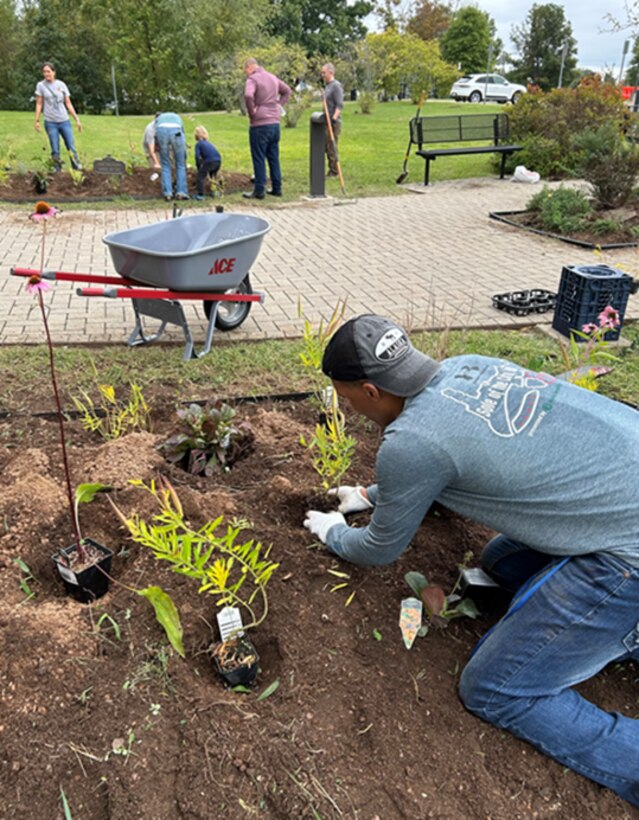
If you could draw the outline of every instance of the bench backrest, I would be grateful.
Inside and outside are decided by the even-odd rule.
[[[417,144],[420,150],[425,143],[435,144],[451,142],[462,142],[489,141],[496,145],[508,141],[510,137],[510,127],[508,115],[504,113],[490,114],[454,115],[430,117],[415,117],[410,122],[410,134],[411,142]]]

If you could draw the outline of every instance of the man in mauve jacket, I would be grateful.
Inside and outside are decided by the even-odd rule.
[[[249,137],[254,173],[254,191],[244,193],[245,198],[263,199],[265,195],[266,186],[266,161],[268,161],[271,184],[271,188],[266,193],[275,196],[282,196],[282,178],[279,158],[280,120],[282,108],[287,102],[292,92],[288,86],[274,75],[264,70],[254,58],[248,58],[243,66],[246,77],[244,97],[250,121]]]

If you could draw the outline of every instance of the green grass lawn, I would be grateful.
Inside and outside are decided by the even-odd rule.
[[[226,397],[281,393],[309,390],[313,386],[299,359],[304,346],[300,340],[270,340],[250,343],[217,342],[210,353],[201,359],[185,362],[181,358],[181,345],[161,345],[132,350],[124,345],[56,347],[56,370],[65,405],[71,405],[70,398],[84,388],[93,394],[98,383],[115,385],[120,391],[132,380],[146,390],[162,390],[166,398],[180,401],[209,398],[215,395]],[[465,353],[475,353],[509,359],[521,365],[557,375],[566,369],[557,342],[533,329],[500,331],[464,330],[449,333],[425,332],[412,335],[416,347],[438,359]],[[44,346],[0,346],[0,372],[8,374],[4,382],[0,411],[22,412],[30,406],[32,393],[48,389],[48,352]],[[599,380],[599,391],[613,398],[639,404],[639,326],[626,324],[622,335],[632,344],[614,353],[619,360],[612,363],[613,373]]]
[[[401,192],[395,182],[401,172],[408,141],[408,125],[416,107],[407,101],[378,104],[371,115],[361,114],[357,103],[347,101],[343,116],[343,128],[340,143],[340,158],[348,196],[386,195]],[[151,116],[82,115],[84,130],[80,135],[74,127],[78,149],[85,166],[108,154],[127,162],[136,155],[138,164],[144,164],[141,146],[142,133]],[[237,113],[216,112],[184,115],[189,148],[189,162],[193,163],[193,130],[197,124],[204,125],[223,156],[223,169],[251,174],[247,118]],[[34,130],[33,112],[4,112],[0,114],[0,166],[35,168],[49,155],[48,141],[44,129],[39,133]],[[312,112],[321,109],[319,102],[302,116],[296,128],[282,128],[281,156],[286,199],[296,199],[309,191],[309,119]],[[441,158],[431,167],[431,181],[493,175],[490,165],[490,155]],[[422,116],[435,116],[453,113],[481,113],[503,110],[498,104],[475,105],[429,100],[422,109]],[[419,182],[423,179],[424,161],[412,155],[408,165],[408,181]],[[337,195],[340,191],[338,179],[327,179],[327,193]]]

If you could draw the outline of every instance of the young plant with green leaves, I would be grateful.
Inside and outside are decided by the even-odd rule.
[[[102,437],[108,440],[117,439],[128,432],[136,430],[142,431],[150,429],[150,408],[144,397],[141,389],[136,383],[130,382],[130,393],[128,399],[119,399],[116,395],[115,388],[109,384],[98,384],[96,378],[96,384],[99,396],[97,404],[86,390],[82,390],[78,396],[72,396],[73,403],[80,415],[82,425],[87,431],[99,433]]]
[[[314,327],[312,323],[304,317],[300,299],[298,305],[298,316],[304,320],[302,343],[302,350],[299,354],[300,361],[312,382],[312,389],[320,406],[324,409],[326,389],[329,385],[329,381],[322,371],[322,362],[325,349],[330,339],[342,322],[347,305],[347,301],[338,301],[327,323],[321,320],[318,326]]]
[[[352,462],[356,445],[356,439],[346,433],[345,424],[345,416],[339,408],[336,391],[331,392],[331,407],[325,412],[326,420],[316,425],[314,435],[310,439],[300,436],[300,444],[307,449],[311,456],[313,466],[320,479],[321,487],[327,491],[337,487],[350,467]]]
[[[129,482],[147,492],[155,499],[158,511],[148,523],[136,515],[127,517],[114,505],[120,519],[135,542],[150,549],[156,559],[167,562],[173,572],[195,579],[199,585],[199,592],[211,594],[219,607],[227,606],[241,608],[249,618],[243,626],[244,630],[256,628],[268,615],[268,582],[279,565],[269,559],[271,547],[265,547],[254,539],[244,540],[240,534],[247,526],[247,522],[235,522],[236,526],[225,524],[222,515],[197,529],[192,528],[185,519],[183,508],[175,489],[164,479],[158,483],[151,481],[149,486],[138,480]]]
[[[463,599],[455,593],[456,585],[448,596],[441,587],[430,583],[422,573],[411,571],[405,574],[405,579],[408,585],[422,602],[427,615],[427,621],[418,632],[418,637],[424,637],[428,632],[431,625],[446,627],[450,621],[460,617],[477,618],[480,613],[472,600],[467,598]]]
[[[219,471],[228,471],[235,462],[250,452],[254,441],[253,427],[246,421],[235,422],[236,411],[230,406],[220,400],[216,400],[203,407],[195,403],[177,411],[178,417],[182,423],[183,431],[171,437],[158,448],[169,462],[179,465],[188,472],[196,475],[202,474],[208,477]]]

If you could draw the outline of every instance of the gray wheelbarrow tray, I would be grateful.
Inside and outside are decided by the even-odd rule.
[[[137,320],[128,345],[145,344],[159,339],[168,323],[182,327],[186,341],[184,360],[207,354],[210,350],[215,328],[225,331],[239,327],[248,315],[253,301],[263,301],[264,295],[252,293],[249,271],[259,252],[263,238],[272,226],[263,218],[241,214],[207,213],[164,221],[105,235],[103,240],[109,249],[115,269],[126,280],[165,289],[162,298],[154,298],[152,293],[144,293],[144,298],[131,298]],[[193,339],[179,299],[202,298],[208,325],[204,347],[200,354],[195,353]],[[155,334],[146,334],[143,324],[142,316],[159,320],[162,324]],[[121,289],[104,288],[103,296],[127,295]],[[236,293],[240,300],[221,301]]]
[[[259,252],[264,235],[270,230],[270,224],[264,219],[248,215],[207,213],[168,220],[109,234],[102,238],[109,249],[115,269],[123,277],[155,287],[163,287],[175,291],[202,291],[221,292],[238,287],[247,275]]]

